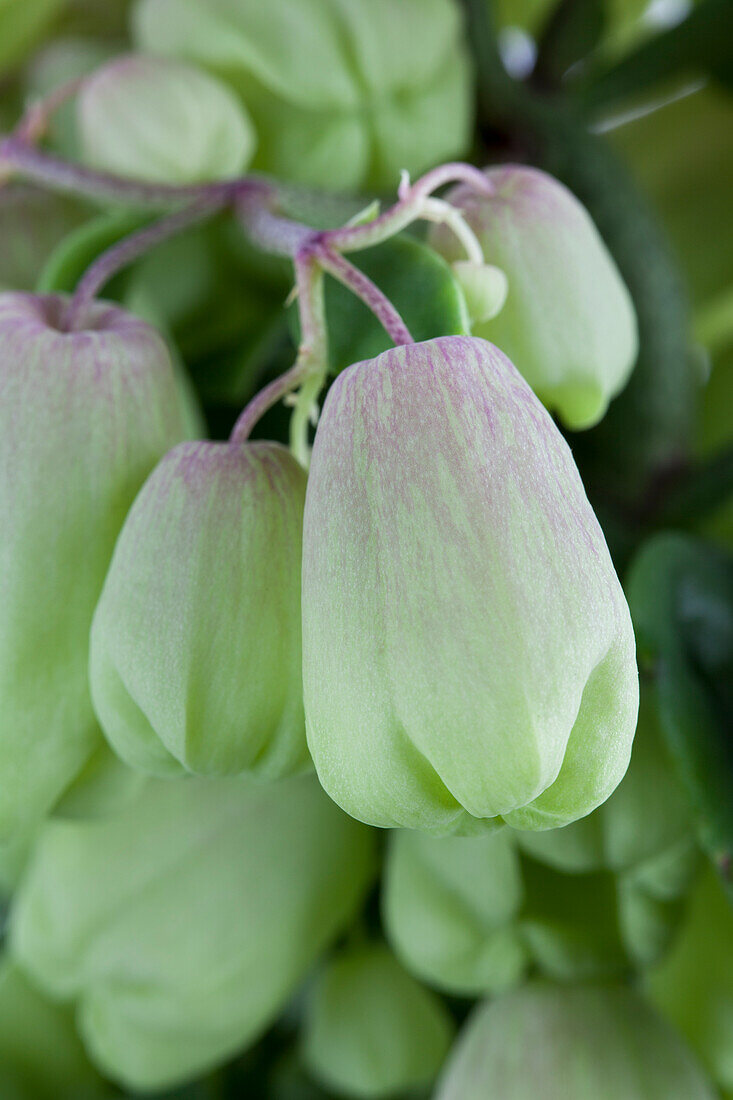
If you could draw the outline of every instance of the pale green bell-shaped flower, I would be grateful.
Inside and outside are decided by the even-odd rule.
[[[451,0],[323,0],[205,0],[138,0],[133,9],[133,37],[138,47],[152,53],[188,59],[218,75],[238,93],[254,121],[258,140],[253,167],[281,178],[332,188],[395,188],[402,168],[415,174],[463,154],[470,143],[472,106],[470,65],[463,40],[459,6]]]
[[[5,1100],[88,1100],[109,1095],[109,1090],[89,1062],[74,1024],[71,1011],[48,1000],[28,980],[21,970],[8,956],[0,956],[0,1095]]]
[[[256,140],[248,114],[230,88],[194,65],[166,58],[132,54],[108,62],[85,81],[78,97],[77,115],[83,159],[96,168],[127,176],[165,183],[187,183],[240,176],[251,159]]]
[[[312,1075],[340,1096],[363,1100],[389,1099],[427,1086],[435,1079],[450,1046],[454,1029],[450,1015],[442,1002],[407,973],[383,944],[371,943],[347,947],[329,962],[317,979],[308,1001],[303,1042],[303,1058]]]
[[[541,984],[533,984],[475,1009],[455,1047],[433,1100],[559,1100],[714,1100],[714,1091],[685,1042],[630,989],[620,986],[592,986],[558,987]]]
[[[330,388],[316,436],[306,496],[303,555],[303,676],[308,742],[322,785],[347,812],[373,825],[416,827],[438,833],[469,832],[506,822],[520,828],[549,828],[583,817],[608,797],[626,771],[636,722],[638,693],[634,637],[626,601],[570,452],[551,418],[506,357],[485,341],[464,337],[447,337],[398,348],[344,370]]]
[[[172,364],[163,340],[151,327],[109,303],[95,303],[88,308],[83,327],[69,333],[63,326],[64,298],[5,292],[0,299],[0,627],[0,844],[47,812],[85,764],[100,739],[88,689],[88,638],[92,617],[119,530],[138,489],[160,457],[186,433],[180,417]]]
[[[496,316],[473,327],[474,334],[492,341],[506,353],[545,405],[557,413],[569,428],[588,428],[602,418],[611,399],[625,386],[636,360],[638,342],[636,316],[631,298],[614,262],[585,208],[566,187],[548,174],[530,167],[507,165],[485,171],[494,191],[489,196],[461,184],[448,195],[450,202],[459,208],[481,243],[487,263],[498,265],[509,281],[506,301]],[[461,260],[461,245],[445,226],[432,229],[430,243],[450,261]]]
[[[93,701],[103,731],[119,756],[134,767],[162,775],[188,772],[221,776],[252,769],[271,777],[302,769],[309,763],[302,699],[300,578],[305,472],[285,448],[272,442],[179,444],[161,461],[139,493],[120,534],[94,618],[91,634],[90,680]]]
[[[247,777],[230,780],[149,780],[140,798],[116,815],[90,822],[51,821],[44,826],[15,902],[11,918],[11,950],[37,984],[55,998],[76,1001],[79,1027],[90,1056],[106,1075],[134,1089],[160,1089],[197,1076],[255,1040],[280,1011],[319,954],[352,917],[375,871],[371,832],[340,812],[311,775],[260,784]]]
[[[669,953],[645,978],[645,989],[651,1001],[685,1036],[727,1099],[733,1097],[733,908],[713,870],[707,867],[693,894],[685,925]]]

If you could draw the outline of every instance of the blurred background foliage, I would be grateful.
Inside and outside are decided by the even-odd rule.
[[[597,428],[567,435],[627,588],[639,640],[641,672],[671,762],[687,795],[699,840],[729,886],[733,856],[733,564],[733,216],[733,3],[720,0],[454,0],[444,27],[424,39],[436,60],[415,68],[415,97],[394,117],[381,114],[379,80],[359,84],[356,116],[333,140],[359,152],[361,169],[335,170],[331,146],[306,174],[299,169],[310,133],[325,133],[337,104],[319,100],[313,117],[290,108],[284,92],[271,109],[267,88],[234,64],[196,55],[196,40],[174,35],[163,51],[202,63],[231,83],[261,128],[256,167],[327,186],[337,195],[293,193],[293,208],[318,226],[344,221],[378,193],[387,203],[395,193],[400,156],[411,157],[409,135],[422,126],[421,151],[408,166],[416,173],[452,155],[485,164],[516,160],[538,165],[562,179],[588,208],[631,290],[639,321],[641,351],[631,380]],[[231,217],[222,216],[161,246],[115,280],[106,292],[153,321],[166,334],[211,435],[224,438],[246,399],[292,361],[298,324],[285,303],[291,280],[288,265],[249,246]],[[0,0],[0,130],[11,129],[27,101],[147,40],[141,5],[121,0]],[[0,189],[0,287],[69,290],[101,250],[146,220],[138,211],[104,209],[14,181]],[[405,235],[360,257],[363,268],[392,298],[419,339],[466,329],[465,309],[451,269],[414,235]],[[277,1100],[322,1100],[330,1095],[307,1071],[297,1048],[304,1003],[299,1000],[252,1050],[199,1083],[165,1094],[172,1100],[217,1100],[237,1096],[270,1096]],[[59,1055],[73,1097],[109,1093],[76,1049],[58,1054],[58,1039],[69,1020],[47,1007],[33,1008],[33,991],[22,989],[20,1001],[40,1032],[0,1026],[0,1051],[11,1050],[19,1068],[11,1097],[46,1096],[42,1072],[26,1070],[32,1058],[52,1066]],[[384,333],[361,305],[334,284],[328,298],[333,373],[386,347]],[[69,104],[58,113],[49,135],[50,147],[69,158],[81,155],[74,110]],[[280,406],[260,421],[257,435],[286,439],[288,413]],[[0,852],[0,892],[9,892],[21,857]],[[374,116],[378,142],[365,152],[359,127],[362,114]],[[23,979],[0,961],[0,1002]],[[365,928],[379,926],[379,901],[375,894],[365,916]],[[454,1019],[462,1020],[469,1002],[450,998]],[[662,973],[654,986],[661,1001],[669,981]],[[445,85],[447,97],[430,98]]]

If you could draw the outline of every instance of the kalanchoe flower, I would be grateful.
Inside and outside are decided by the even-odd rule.
[[[132,54],[107,63],[85,82],[78,98],[78,119],[83,157],[95,167],[128,176],[160,182],[183,183],[229,178],[240,174],[250,161],[256,140],[247,112],[228,87],[195,66],[175,60]]]
[[[626,771],[636,721],[638,689],[633,632],[625,599],[569,450],[550,417],[505,356],[483,340],[449,337],[394,349],[345,370],[331,387],[316,437],[305,507],[303,575],[304,692],[309,745],[323,786],[349,813],[372,824],[461,833],[503,820],[520,828],[547,828],[580,818],[606,799]]]
[[[61,326],[64,299],[6,292],[0,300],[0,664],[0,843],[50,809],[98,744],[99,734],[92,708],[87,677],[89,627],[118,532],[136,492],[160,456],[184,436],[171,361],[163,341],[151,327],[119,309],[100,302],[89,307],[83,330],[68,332]]]
[[[531,958],[518,921],[524,895],[520,857],[510,829],[474,837],[433,837],[414,830],[399,830],[390,834],[385,865],[382,898],[382,916],[386,935],[398,958],[414,974],[442,991],[463,996],[476,996],[500,992],[518,983],[527,970]]]
[[[181,443],[162,460],[139,493],[118,540],[92,626],[90,672],[93,701],[104,732],[117,753],[131,765],[156,773],[234,774],[250,769],[277,776],[303,768],[308,761],[302,700],[300,578],[305,472],[283,447],[270,443]]]
[[[350,0],[346,4],[320,0],[238,0],[137,0],[132,13],[133,38],[140,49],[196,62],[229,82],[252,115],[259,139],[254,167],[282,178],[330,188],[394,188],[404,167],[415,174],[463,153],[471,141],[471,76],[457,4],[449,0]]]
[[[508,277],[508,291],[505,305],[495,317],[473,327],[474,334],[491,340],[507,354],[541,400],[571,428],[587,428],[602,418],[609,402],[626,384],[637,355],[637,326],[632,301],[611,256],[584,207],[561,183],[540,170],[519,166],[502,166],[485,172],[494,187],[493,196],[482,195],[461,184],[447,197],[460,209],[482,245],[487,262],[498,265]],[[433,229],[430,242],[449,260],[460,260],[460,245],[444,226]]]
[[[434,1100],[537,1100],[690,1100],[714,1100],[714,1093],[704,1073],[683,1041],[630,989],[619,986],[555,987],[535,983],[476,1009],[460,1036]]]
[[[394,1097],[432,1084],[450,1047],[453,1031],[451,1017],[442,1002],[407,973],[383,944],[372,943],[349,946],[329,962],[316,980],[308,1001],[303,1041],[303,1058],[311,1074],[340,1096],[364,1100]]]
[[[280,1011],[317,956],[352,918],[374,873],[372,834],[337,810],[312,775],[259,784],[248,777],[231,780],[149,781],[140,798],[119,814],[93,822],[50,822],[44,827],[13,907],[11,949],[38,986],[56,998],[76,1000],[80,1030],[89,1054],[105,1074],[133,1089],[159,1089],[192,1078],[256,1039]]]

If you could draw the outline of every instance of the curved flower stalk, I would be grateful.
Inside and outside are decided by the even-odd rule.
[[[3,611],[0,627],[0,768],[5,779],[0,790],[0,842],[30,825],[51,808],[100,742],[87,677],[89,627],[118,532],[137,490],[159,458],[186,433],[180,416],[173,368],[163,340],[152,328],[116,307],[95,303],[88,308],[78,332],[63,331],[63,318],[67,303],[62,297],[9,293],[0,295],[0,515],[0,601]]]
[[[323,276],[327,270],[366,304],[398,345],[410,341],[412,336],[391,302],[344,254],[365,249],[389,239],[419,219],[446,224],[466,252],[472,270],[467,291],[472,306],[494,314],[503,301],[502,273],[483,264],[480,244],[462,216],[453,206],[433,197],[434,190],[457,180],[488,194],[492,188],[482,172],[467,163],[442,164],[411,185],[408,174],[403,172],[396,205],[381,213],[377,210],[330,230],[315,230],[286,216],[277,209],[293,200],[293,188],[254,175],[204,184],[153,182],[72,164],[34,148],[34,142],[56,106],[52,95],[8,137],[0,141],[0,176],[19,174],[55,189],[101,200],[157,209],[174,208],[165,217],[131,234],[97,258],[78,284],[65,322],[73,329],[86,306],[113,275],[165,239],[229,206],[235,209],[250,239],[261,248],[293,259],[295,275],[294,295],[299,299],[301,345],[293,368],[258,394],[243,413],[234,435],[245,438],[258,418],[273,404],[284,397],[294,406],[291,428],[291,449],[302,465],[309,465],[308,427],[318,421],[318,394],[325,384],[328,368]],[[86,91],[86,84],[76,82],[67,94]]]
[[[308,742],[321,782],[334,799],[355,817],[380,826],[402,825],[445,834],[495,826],[503,820],[520,828],[549,828],[584,816],[608,797],[626,771],[637,717],[638,691],[634,638],[625,599],[569,450],[547,413],[501,351],[473,338],[447,337],[396,349],[345,370],[331,386],[316,437],[305,507],[303,575],[303,671]]]

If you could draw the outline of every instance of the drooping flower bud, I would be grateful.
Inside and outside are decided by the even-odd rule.
[[[88,636],[92,617],[119,529],[136,492],[160,456],[184,436],[171,361],[163,340],[152,328],[118,308],[99,302],[89,307],[82,331],[64,331],[61,321],[64,299],[8,292],[0,296],[0,694],[0,841],[47,812],[84,764],[100,738],[88,689]]]
[[[712,868],[707,867],[692,896],[685,924],[670,952],[645,978],[645,990],[654,1005],[687,1039],[726,1098],[733,1095],[733,908]]]
[[[78,99],[78,119],[83,157],[95,167],[126,176],[167,183],[183,183],[222,179],[240,175],[250,161],[256,138],[245,109],[228,87],[194,65],[169,59],[134,54],[112,60],[85,81]]]
[[[626,771],[636,722],[638,689],[633,632],[625,599],[569,450],[551,419],[505,356],[483,340],[446,337],[395,349],[344,370],[330,389],[315,442],[305,507],[303,577],[303,667],[308,742],[322,783],[331,796],[351,814],[377,826],[408,826],[442,833],[476,830],[503,820],[520,828],[548,828],[582,817],[606,799]]]
[[[609,402],[626,384],[637,355],[637,325],[632,301],[616,267],[588,213],[571,192],[551,176],[537,169],[509,165],[486,170],[495,191],[487,196],[464,185],[455,188],[448,199],[461,210],[482,245],[487,262],[504,270],[508,280],[508,294],[502,309],[495,317],[474,327],[475,335],[491,340],[505,352],[542,401],[571,428],[588,428],[602,418]],[[445,226],[433,228],[430,243],[450,261],[461,259],[460,244]]]
[[[131,765],[161,775],[185,771],[211,775],[256,770],[273,777],[303,768],[308,761],[302,700],[300,578],[305,473],[288,451],[275,443],[181,443],[162,460],[139,493],[118,540],[92,626],[90,674],[93,701],[104,732],[117,753]]]
[[[535,983],[476,1009],[459,1039],[435,1096],[437,1100],[538,1100],[651,1100],[714,1100],[714,1093],[702,1070],[682,1040],[630,988],[611,986],[554,987]]]
[[[268,784],[245,778],[229,780],[148,781],[140,798],[117,815],[88,822],[50,821],[43,829],[13,907],[11,949],[38,986],[56,998],[75,1001],[81,1034],[90,1056],[105,1074],[137,1090],[160,1089],[190,1079],[254,1041],[276,1016],[321,951],[349,923],[372,877],[374,853],[371,832],[338,811],[311,774]]]
[[[510,829],[475,837],[433,837],[414,830],[398,830],[389,836],[382,897],[382,917],[387,938],[400,960],[418,977],[443,991],[464,996],[479,996],[503,991],[515,985],[525,973],[530,959],[518,922],[524,895],[520,857]]]
[[[430,1085],[436,1076],[448,1051],[453,1033],[451,1018],[442,1002],[405,971],[383,944],[365,944],[346,949],[329,963],[317,980],[308,1003],[303,1046],[304,1060],[311,1073],[327,1087],[341,1096],[364,1100],[393,1097]]]

